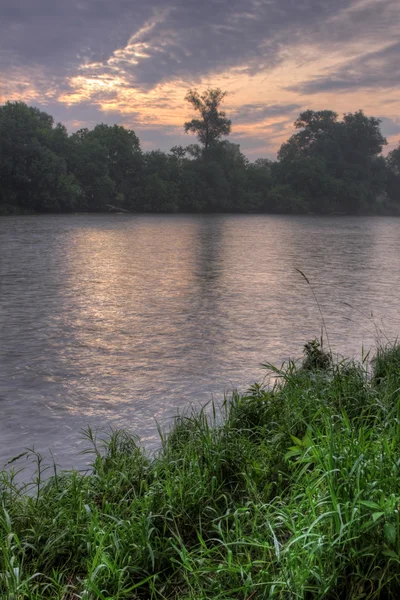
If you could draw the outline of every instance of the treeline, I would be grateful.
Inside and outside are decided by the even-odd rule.
[[[97,125],[93,130],[82,129],[70,135],[62,124],[55,124],[52,116],[21,102],[8,102],[0,107],[0,213],[107,211],[111,205],[134,211],[163,212],[222,212],[400,214],[400,145],[385,158],[381,153],[386,141],[381,132],[379,119],[368,117],[361,111],[344,115],[341,120],[334,111],[304,111],[295,122],[297,132],[279,149],[277,161],[261,158],[251,163],[240,150],[240,146],[221,138],[230,134],[231,122],[220,108],[225,93],[218,90],[208,90],[202,95],[190,90],[186,98],[199,116],[184,125],[185,131],[195,133],[199,143],[185,147],[175,146],[167,153],[160,151],[143,152],[135,132],[120,126]]]

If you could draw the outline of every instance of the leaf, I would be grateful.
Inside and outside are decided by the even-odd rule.
[[[399,556],[392,550],[387,550],[382,552],[383,555],[392,558],[399,559]]]
[[[290,447],[288,451],[285,455],[285,460],[287,460],[294,457],[297,457],[303,453],[301,449],[297,446],[292,446],[294,447]]]
[[[10,459],[5,465],[6,466],[10,465],[21,458],[28,455],[30,453],[27,451],[25,451]]]
[[[396,530],[395,526],[391,523],[385,523],[384,528],[384,534],[386,538],[386,539],[390,544],[394,544],[396,541]]]
[[[375,509],[379,509],[381,508],[380,505],[375,502],[369,501],[360,501],[360,504],[368,508]]]
[[[314,445],[311,437],[310,432],[307,432],[303,438],[302,442],[302,446],[305,448],[309,448]]]
[[[302,440],[301,440],[295,436],[292,435],[290,436],[292,440],[296,445],[297,446],[298,446],[302,447],[303,445]]]
[[[372,515],[372,519],[374,523],[382,516],[386,513],[383,512],[374,512]]]

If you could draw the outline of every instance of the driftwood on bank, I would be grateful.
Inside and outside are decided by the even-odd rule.
[[[109,212],[112,211],[114,211],[126,213],[130,213],[132,211],[123,208],[108,204],[106,205],[108,208]]]

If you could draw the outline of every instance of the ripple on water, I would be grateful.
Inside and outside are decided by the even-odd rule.
[[[58,463],[64,468],[85,466],[88,458],[76,455],[83,446],[82,429],[90,423],[93,428],[126,427],[138,434],[149,448],[158,443],[155,419],[165,428],[177,412],[194,403],[200,405],[214,397],[218,402],[226,390],[244,387],[265,375],[258,365],[266,360],[279,363],[289,356],[299,356],[305,340],[320,334],[321,319],[312,293],[295,268],[303,270],[314,285],[334,348],[346,355],[360,354],[363,343],[367,348],[374,344],[377,325],[392,339],[400,332],[400,243],[400,220],[391,218],[247,216],[157,216],[73,215],[69,216],[0,217],[0,432],[0,460],[1,464],[31,445],[45,454],[50,446]]]

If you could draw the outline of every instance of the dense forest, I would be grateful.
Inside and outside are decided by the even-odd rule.
[[[110,205],[133,211],[160,212],[219,212],[400,214],[400,145],[385,157],[381,153],[387,142],[380,131],[380,119],[365,116],[362,110],[342,116],[330,110],[302,112],[294,124],[296,131],[280,149],[275,162],[263,157],[251,163],[240,150],[240,146],[226,140],[231,130],[231,122],[221,108],[225,93],[218,89],[210,89],[202,94],[190,89],[186,97],[198,117],[184,124],[184,130],[197,136],[198,143],[173,147],[168,154],[159,150],[143,152],[135,132],[118,125],[110,126],[101,123],[91,130],[82,129],[70,135],[61,123],[56,124],[51,116],[22,102],[8,102],[0,107],[0,215],[37,212],[93,212],[108,211]]]

